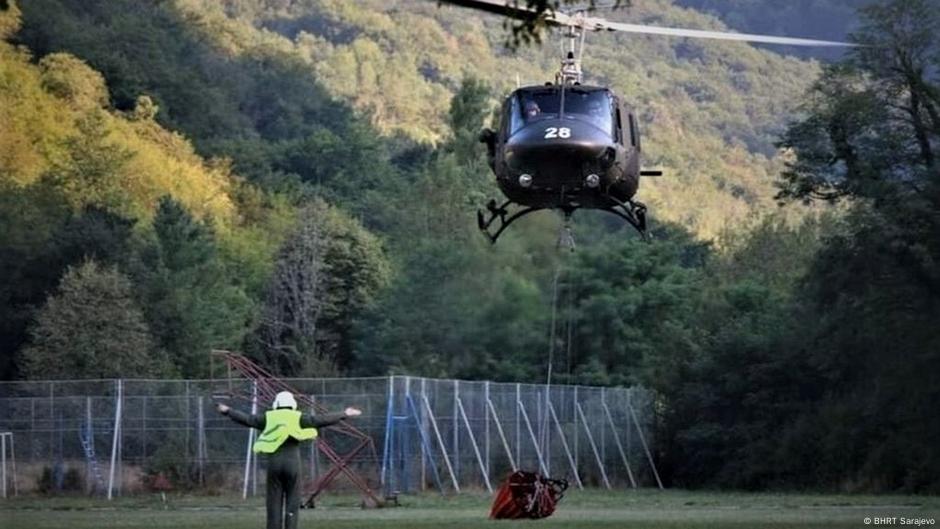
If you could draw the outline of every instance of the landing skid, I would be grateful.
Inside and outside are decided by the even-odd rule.
[[[617,216],[625,220],[638,231],[641,237],[645,241],[649,241],[650,237],[647,231],[647,221],[646,217],[647,207],[643,203],[632,200],[625,202],[621,202],[611,197],[607,197],[616,204],[609,208],[605,208],[604,210]]]
[[[498,206],[495,200],[491,200],[486,204],[486,209],[489,214],[488,219],[483,211],[478,210],[477,214],[478,226],[481,231],[488,238],[492,244],[496,243],[501,234],[516,220],[533,212],[549,208],[541,207],[526,207],[510,215],[508,207],[515,203],[509,199]],[[622,202],[608,196],[613,205],[609,207],[599,209],[620,217],[636,229],[644,240],[649,241],[650,239],[647,231],[646,206],[640,202],[631,200]],[[578,207],[569,207],[562,208],[567,219]],[[490,233],[490,227],[497,221],[496,232]]]
[[[508,206],[515,203],[509,199],[501,205],[497,206],[496,201],[491,199],[487,204],[486,207],[490,215],[488,220],[484,220],[484,213],[478,209],[477,213],[478,227],[493,245],[506,228],[516,220],[533,212],[545,209],[540,207],[529,207],[521,210],[509,216]],[[492,235],[489,230],[490,226],[499,219],[498,229]]]

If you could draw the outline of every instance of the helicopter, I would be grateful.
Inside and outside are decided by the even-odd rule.
[[[478,228],[493,244],[513,222],[533,212],[550,209],[563,211],[566,229],[573,212],[579,209],[594,209],[608,212],[623,219],[647,239],[647,207],[635,198],[642,177],[662,176],[662,170],[641,168],[641,136],[635,109],[609,87],[584,85],[581,66],[586,34],[591,31],[607,31],[726,40],[796,46],[855,46],[850,43],[821,40],[628,24],[587,16],[584,7],[567,13],[556,9],[541,13],[517,0],[442,0],[442,2],[525,20],[543,17],[546,25],[564,27],[567,49],[553,82],[517,88],[503,101],[497,130],[483,129],[478,139],[486,145],[487,159],[505,199],[501,204],[494,199],[488,201],[485,212],[477,210]]]

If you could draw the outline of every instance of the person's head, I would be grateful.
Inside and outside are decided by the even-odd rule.
[[[595,100],[591,100],[589,103],[589,114],[593,116],[602,116],[604,113],[604,109],[602,105],[599,101]]]
[[[536,116],[540,113],[540,109],[538,105],[535,101],[528,101],[525,105],[525,113],[527,117],[532,117]]]
[[[280,409],[285,408],[297,410],[297,403],[294,397],[290,392],[286,391],[282,391],[277,394],[272,404],[272,409]]]

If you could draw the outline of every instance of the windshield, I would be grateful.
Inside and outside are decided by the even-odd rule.
[[[611,103],[607,90],[582,90],[575,88],[565,88],[564,114],[566,118],[572,118],[588,122],[607,133],[612,135],[613,127],[611,108]],[[525,125],[540,120],[558,118],[561,108],[561,91],[554,87],[549,89],[529,91],[521,91],[513,101],[512,110],[512,133]]]
[[[612,134],[613,128],[611,104],[607,91],[592,91],[588,92],[575,89],[565,91],[565,113],[566,117],[587,121],[608,134]]]

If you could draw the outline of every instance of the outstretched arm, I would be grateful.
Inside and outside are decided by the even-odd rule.
[[[356,408],[349,407],[342,412],[316,415],[311,412],[303,414],[301,418],[301,427],[306,428],[312,427],[319,428],[329,426],[340,422],[349,418],[361,415],[361,411]]]
[[[218,404],[217,409],[221,414],[226,415],[234,421],[245,426],[263,430],[266,422],[265,415],[251,414],[234,409],[224,404]]]

